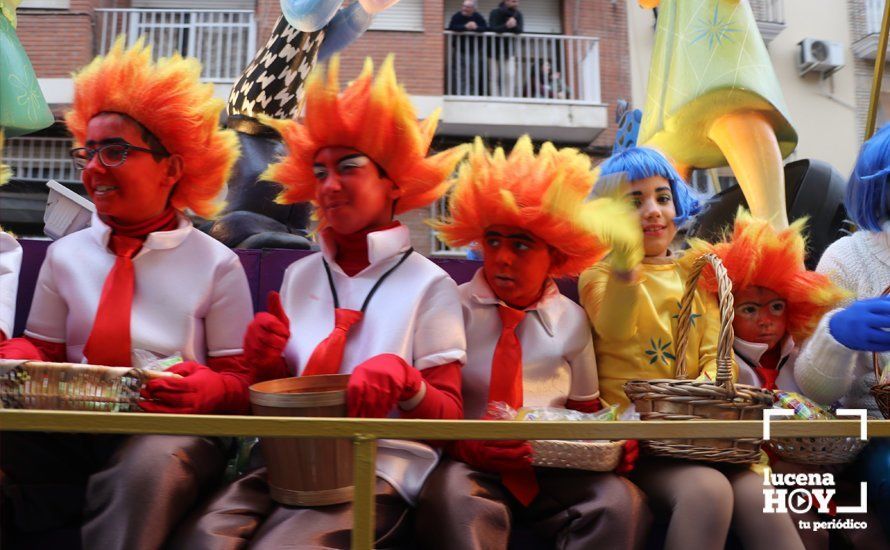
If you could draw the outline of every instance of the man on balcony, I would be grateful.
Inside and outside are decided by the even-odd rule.
[[[459,95],[481,95],[481,61],[477,55],[481,47],[482,34],[488,29],[485,19],[476,9],[475,0],[464,0],[460,10],[451,17],[448,30],[457,33],[468,33],[461,35],[454,35],[451,42],[452,60],[451,69],[452,73],[449,88],[449,93]]]
[[[514,97],[518,96],[516,77],[516,66],[517,46],[515,37],[507,36],[493,37],[489,50],[491,58],[490,65],[491,95],[503,97]],[[491,11],[489,18],[489,30],[498,33],[511,33],[517,35],[523,33],[523,17],[518,8],[520,0],[503,0],[496,8]]]

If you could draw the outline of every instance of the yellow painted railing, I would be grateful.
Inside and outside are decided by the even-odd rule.
[[[738,438],[762,437],[763,427],[761,421],[701,421],[539,422],[348,419],[194,415],[127,414],[55,411],[0,410],[0,430],[93,433],[333,438],[350,438],[355,444],[354,478],[355,482],[354,519],[352,546],[357,549],[372,549],[374,537],[374,500],[376,443],[377,439],[413,439],[436,440],[481,439],[559,439],[566,440],[601,439]],[[860,436],[859,420],[805,421],[776,421],[771,424],[772,437],[819,436]],[[890,437],[890,420],[869,420],[868,437]]]

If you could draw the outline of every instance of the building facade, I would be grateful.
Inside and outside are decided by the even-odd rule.
[[[440,107],[442,112],[436,145],[445,146],[480,135],[492,142],[508,144],[526,132],[536,141],[552,140],[560,144],[578,146],[601,156],[611,147],[615,131],[615,106],[632,96],[626,3],[612,0],[521,0],[519,7],[525,18],[525,31],[519,36],[452,32],[445,30],[452,14],[460,9],[461,0],[404,0],[377,16],[370,30],[342,53],[343,81],[356,77],[366,55],[379,63],[390,51],[396,54],[396,71],[410,93],[421,118]],[[175,50],[202,60],[205,80],[215,83],[219,97],[227,97],[230,87],[257,50],[264,43],[280,13],[280,0],[24,0],[19,9],[18,35],[30,57],[46,99],[59,119],[72,98],[71,73],[108,49],[118,33],[126,32],[130,40],[145,34],[158,54],[168,55]],[[42,216],[43,182],[52,178],[77,189],[79,176],[68,162],[69,139],[60,123],[46,132],[7,141],[6,161],[14,169],[13,183],[1,194],[0,223],[25,227]],[[423,220],[441,211],[441,204],[428,211],[406,214],[404,221],[413,227],[417,250],[433,253],[448,252],[435,242]],[[478,10],[486,19],[499,0],[478,0]]]

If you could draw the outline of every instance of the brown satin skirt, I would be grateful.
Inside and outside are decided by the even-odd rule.
[[[567,550],[598,548],[619,549],[635,549],[644,546],[651,520],[643,493],[625,478],[612,474],[548,468],[535,468],[541,492],[528,507],[524,507],[510,495],[497,476],[475,470],[463,463],[445,458],[428,479],[421,494],[417,514],[416,531],[418,546],[425,549],[506,549],[510,541],[510,533],[516,528],[529,530],[543,539],[540,544]]]
[[[346,549],[350,547],[353,518],[351,503],[320,507],[293,507],[280,505],[274,502],[269,495],[265,468],[260,468],[224,487],[199,509],[178,529],[169,546],[174,549],[231,550],[249,547],[253,549]],[[411,508],[390,484],[378,477],[376,487],[376,525],[375,548],[404,548],[410,546],[410,531]]]
[[[224,445],[217,439],[186,436],[101,436],[85,434],[64,434],[3,432],[0,438],[0,466],[3,472],[3,528],[33,539],[36,534],[67,528],[80,537],[83,548],[122,549],[155,549],[161,547],[170,533],[196,502],[220,481],[225,465]]]

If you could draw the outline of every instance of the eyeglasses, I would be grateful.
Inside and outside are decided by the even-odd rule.
[[[159,151],[147,148],[140,147],[127,143],[113,143],[94,148],[83,147],[71,149],[70,155],[76,168],[80,170],[85,169],[91,159],[98,154],[99,159],[103,166],[110,168],[120,166],[124,164],[130,151],[138,151],[145,152],[164,157],[168,157],[171,155],[165,151]]]

